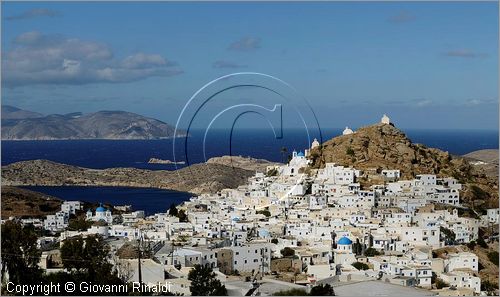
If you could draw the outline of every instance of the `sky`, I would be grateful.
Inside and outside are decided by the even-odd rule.
[[[290,107],[290,102],[267,89],[246,87],[232,89],[221,94],[204,106],[199,116],[205,124],[223,109],[236,104],[258,104],[269,110],[277,104],[283,104],[283,118],[289,128],[300,124],[298,113],[308,108],[303,102],[308,102],[313,114],[322,128],[360,127],[377,122],[385,112],[398,127],[410,129],[498,129],[498,3],[494,2],[313,2],[268,2],[238,3],[226,2],[204,3],[156,2],[139,3],[133,2],[2,2],[2,103],[46,114],[111,110],[131,111],[175,124],[188,100],[204,85],[224,75],[241,72],[254,72],[266,74],[287,83],[294,96],[300,97],[298,105]],[[238,78],[243,85],[249,80],[259,85],[273,84],[273,88],[285,89],[284,85],[264,76]],[[251,127],[264,125],[260,114],[244,115],[241,125]],[[221,79],[212,91],[232,85],[233,79]]]

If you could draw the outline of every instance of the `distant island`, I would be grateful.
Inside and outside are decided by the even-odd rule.
[[[90,139],[129,140],[168,139],[174,137],[174,127],[162,121],[126,111],[100,111],[93,113],[84,114],[77,112],[62,115],[58,114],[43,115],[35,112],[20,109],[16,107],[3,105],[2,108],[2,140],[67,140]],[[180,131],[177,136],[182,137],[186,136],[185,131]]]
[[[185,164],[185,161],[177,161],[166,160],[155,158],[150,158],[148,162],[150,164],[174,164],[181,165]]]

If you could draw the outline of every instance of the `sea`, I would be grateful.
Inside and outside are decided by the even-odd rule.
[[[192,130],[187,138],[155,140],[65,140],[43,141],[1,141],[1,166],[15,162],[36,159],[44,159],[66,164],[97,169],[116,167],[129,167],[153,170],[174,170],[191,164],[204,162],[211,157],[226,155],[260,158],[278,162],[283,161],[293,150],[302,151],[309,147],[314,138],[325,141],[341,134],[343,129],[324,129],[320,132],[295,129],[284,130],[277,138],[271,130],[261,130],[241,129],[232,133],[225,130],[212,130],[208,132],[201,130]],[[68,200],[83,200],[91,202],[106,202],[114,205],[131,204],[134,209],[143,209],[149,213],[162,212],[172,203],[178,204],[190,198],[191,194],[165,190],[112,187],[33,187],[34,190]],[[499,131],[473,130],[404,130],[413,143],[421,143],[429,147],[435,147],[455,155],[463,155],[473,151],[484,149],[499,149]],[[148,164],[149,158],[186,162],[183,164]],[[286,147],[286,153],[282,152]]]

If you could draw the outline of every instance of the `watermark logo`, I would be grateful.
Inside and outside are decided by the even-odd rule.
[[[174,163],[179,170],[177,164],[183,164],[190,165],[201,159],[204,163],[211,157],[207,149],[208,143],[216,143],[227,154],[233,157],[233,142],[236,126],[242,117],[249,114],[257,115],[278,140],[286,136],[288,129],[287,125],[292,121],[299,124],[293,128],[302,129],[309,145],[315,137],[322,143],[322,133],[316,115],[307,100],[298,93],[296,89],[286,82],[274,76],[266,74],[253,72],[239,72],[220,77],[209,82],[194,93],[183,108],[176,123],[173,141],[173,153]],[[211,140],[211,132],[215,125],[223,126],[227,141]],[[255,94],[246,97],[238,96],[241,91]]]

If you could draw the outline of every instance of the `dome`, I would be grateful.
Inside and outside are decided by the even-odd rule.
[[[241,220],[240,219],[239,217],[238,217],[234,217],[232,220],[236,222]]]
[[[315,138],[314,139],[311,145],[311,149],[312,149],[319,146],[320,145],[318,140]]]
[[[346,236],[342,237],[338,242],[338,245],[351,245],[352,243],[352,241],[347,237]]]
[[[107,210],[106,208],[101,205],[103,204],[100,204],[100,206],[96,208],[96,212],[106,212]]]
[[[257,232],[259,233],[259,237],[269,237],[270,235],[269,231],[265,229],[261,229]]]
[[[304,153],[301,151],[296,155],[299,157],[304,157]]]
[[[381,123],[386,124],[390,124],[391,122],[390,123],[390,119],[385,113],[381,119]]]
[[[353,130],[346,126],[346,127],[343,132],[342,134],[345,135],[353,134]]]

